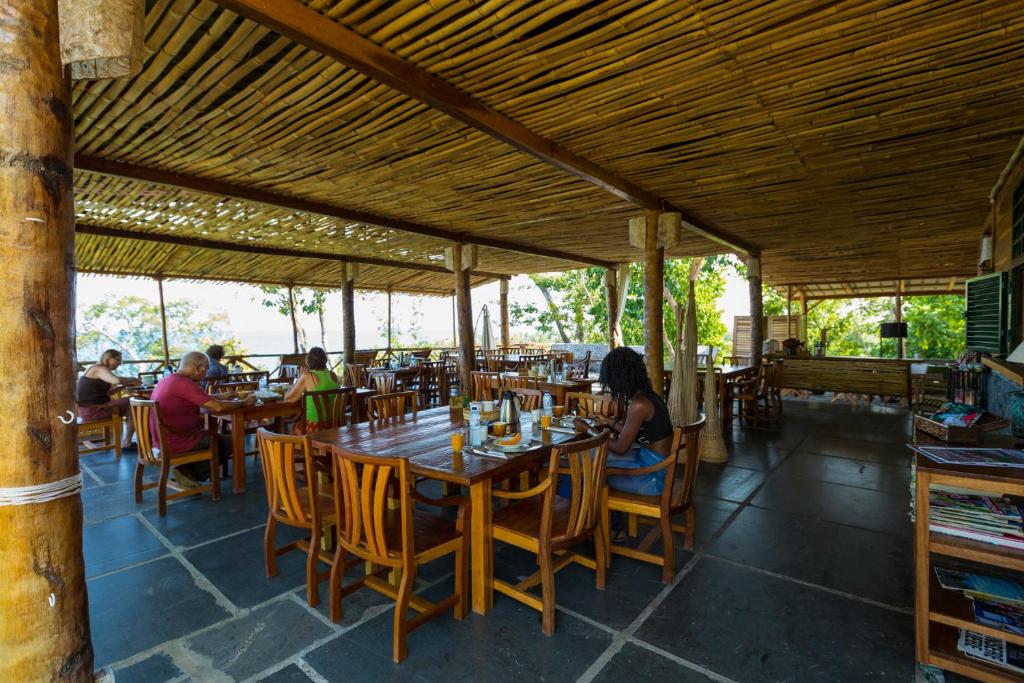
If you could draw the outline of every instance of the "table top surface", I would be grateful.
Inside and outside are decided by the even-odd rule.
[[[571,435],[542,431],[542,437],[544,442],[521,454],[510,454],[507,458],[471,454],[468,449],[460,454],[451,450],[451,432],[465,427],[461,413],[452,413],[447,406],[420,411],[417,415],[356,424],[314,433],[310,435],[315,448],[331,452],[342,449],[373,455],[408,458],[414,474],[467,486],[488,479],[510,476],[533,462],[548,455],[552,446],[573,439]]]
[[[243,414],[247,416],[267,416],[288,415],[293,411],[297,412],[300,407],[300,401],[290,403],[284,402],[283,398],[264,400],[260,403],[245,405],[236,400],[227,400],[219,399],[226,405],[220,410],[212,410],[204,408],[203,412],[218,416],[228,416],[238,414]],[[377,394],[376,389],[362,388],[355,388],[355,396],[359,399]]]
[[[754,369],[752,365],[723,365],[721,366],[715,366],[716,370],[721,369],[723,377],[731,377],[744,374]],[[671,363],[666,363],[664,370],[668,373],[672,372],[673,366]],[[697,370],[699,374],[706,373],[706,366],[698,366]]]

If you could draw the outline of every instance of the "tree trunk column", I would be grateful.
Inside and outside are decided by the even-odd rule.
[[[898,324],[902,323],[902,302],[903,280],[897,280],[897,290],[895,298],[895,321],[898,325],[897,333],[901,336],[897,336],[897,358],[902,359],[905,355],[905,341]]]
[[[157,278],[161,320],[161,327],[164,357],[164,364],[165,368],[170,368],[170,358],[168,336],[165,303],[164,293],[162,283],[162,278]]]
[[[503,354],[510,346],[510,326],[509,311],[508,294],[509,284],[508,280],[501,280],[500,285],[501,332],[501,345]]]
[[[0,394],[0,428],[6,440],[0,454],[0,488],[8,489],[59,482],[78,474],[75,424],[65,425],[58,419],[74,412],[74,215],[72,197],[72,125],[68,82],[63,81],[59,50],[57,0],[7,0],[0,15],[0,89],[4,94],[4,122],[0,129],[0,255],[4,264],[0,277],[0,373],[11,380]],[[0,681],[91,681],[93,665],[82,550],[82,502],[78,493],[46,502],[0,506]]]
[[[750,334],[751,354],[751,360],[754,367],[759,367],[762,356],[764,318],[763,313],[761,270],[759,257],[749,257],[747,260],[751,326]]]
[[[288,294],[289,310],[293,334],[293,353],[299,353],[298,330],[295,311],[295,304],[293,286],[288,286]]]
[[[472,378],[471,374],[474,367],[474,337],[472,321],[472,307],[469,274],[469,270],[463,268],[462,244],[457,244],[451,249],[452,257],[452,268],[454,272],[458,330],[458,345],[460,368],[461,394],[465,396],[471,395],[472,387]]]
[[[618,306],[619,295],[618,288],[617,273],[615,269],[606,269],[604,281],[605,279],[606,298],[608,314],[608,337],[610,350],[617,347],[622,344],[617,334]]]
[[[356,337],[354,303],[354,266],[346,263],[345,270],[345,278],[342,295],[343,311],[343,343],[344,361],[346,365],[354,363],[356,342]]]
[[[663,330],[664,250],[660,245],[658,233],[658,211],[647,211],[646,215],[645,242],[644,306],[645,350],[645,360],[652,387],[657,394],[662,395],[664,388],[664,351]]]

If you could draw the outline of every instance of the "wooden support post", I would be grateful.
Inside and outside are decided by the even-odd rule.
[[[472,373],[474,366],[474,337],[472,317],[472,307],[469,274],[469,270],[463,268],[462,245],[456,243],[452,249],[452,267],[454,272],[458,328],[458,347],[460,363],[460,372],[461,390],[463,395],[470,395],[472,388]]]
[[[167,323],[164,293],[162,283],[162,278],[157,278],[161,323],[162,340],[164,356],[164,368],[170,368],[170,359],[168,335]]]
[[[904,282],[902,279],[897,281],[897,289],[895,297],[895,322],[898,324],[902,323],[902,294],[904,286]],[[905,340],[902,335],[897,338],[897,358],[902,359],[905,355]]]
[[[606,297],[608,316],[608,337],[610,349],[614,349],[621,344],[618,334],[616,322],[618,318],[618,303],[619,297],[618,288],[617,273],[615,269],[607,269],[605,272],[605,281]]]
[[[72,193],[73,125],[69,82],[64,79],[60,56],[57,0],[6,0],[0,15],[0,83],[5,113],[0,132],[0,252],[4,265],[0,283],[0,373],[9,380],[0,396],[0,428],[5,440],[0,456],[0,488],[8,489],[72,481],[79,474],[75,424],[65,424],[61,418],[74,414],[75,353],[73,330],[74,292],[74,214]],[[46,501],[0,506],[0,681],[93,681],[93,667],[82,546],[83,510],[79,492]]]
[[[663,330],[664,250],[660,245],[658,231],[658,211],[646,211],[644,296],[645,360],[652,388],[659,395],[664,394],[664,349]]]
[[[354,273],[352,264],[347,264],[345,271],[345,280],[342,293],[343,305],[343,343],[344,359],[346,366],[354,362],[356,342],[356,337],[354,303]]]
[[[760,257],[749,257],[747,261],[751,325],[750,338],[751,342],[751,359],[755,367],[760,365],[762,354],[764,321],[763,316],[763,306]]]
[[[289,310],[293,334],[293,349],[294,353],[299,353],[298,332],[295,310],[295,305],[293,287],[289,285],[288,290],[288,294]]]
[[[508,296],[509,280],[500,280],[500,286],[501,331],[501,345],[503,349],[507,349],[510,345],[510,325]]]
[[[390,289],[387,292],[387,319],[386,342],[387,354],[390,358],[392,347],[392,293]]]
[[[786,303],[787,331],[787,338],[791,338],[794,336],[792,330],[792,286],[787,284]]]
[[[457,321],[456,296],[454,289],[451,300],[452,302],[452,347],[457,350],[458,346]]]

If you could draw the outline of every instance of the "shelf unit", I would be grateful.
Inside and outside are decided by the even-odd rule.
[[[1011,670],[968,657],[957,650],[958,629],[963,628],[1024,646],[1024,637],[974,622],[971,601],[959,593],[941,588],[933,570],[933,556],[954,558],[1024,573],[1024,551],[929,531],[929,490],[932,483],[966,488],[997,496],[1006,494],[1024,497],[1024,470],[1017,468],[1001,468],[954,466],[938,463],[919,453],[916,457],[915,590],[916,656],[918,663],[935,666],[988,683],[1004,683],[1019,682],[1022,676]]]

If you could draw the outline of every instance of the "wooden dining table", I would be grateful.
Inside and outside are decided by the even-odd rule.
[[[567,393],[591,393],[593,382],[591,379],[574,379],[555,382],[549,381],[545,378],[530,377],[516,373],[503,373],[502,378],[509,378],[533,380],[537,382],[537,387],[541,392],[550,392],[555,405],[565,405],[565,398]]]
[[[298,418],[301,403],[288,403],[279,399],[246,405],[238,404],[230,404],[218,411],[205,409],[202,411],[215,418],[229,421],[232,440],[232,473],[233,493],[240,494],[246,491],[245,429],[248,422],[255,421],[274,420],[272,431],[283,434],[285,420]],[[356,388],[352,410],[353,420],[357,422],[365,421],[368,414],[368,398],[377,394],[376,390],[365,388]]]
[[[461,412],[452,413],[448,407],[439,407],[399,418],[356,424],[311,434],[313,447],[330,454],[342,449],[373,455],[408,458],[412,474],[446,483],[468,487],[471,511],[470,529],[472,589],[472,605],[475,612],[482,614],[489,612],[493,604],[493,581],[492,488],[494,484],[513,477],[550,456],[550,449],[554,444],[572,440],[572,435],[542,431],[543,443],[526,452],[505,457],[475,455],[468,451],[457,453],[451,450],[451,433],[464,427]]]
[[[732,388],[735,383],[748,379],[753,376],[755,369],[753,365],[724,365],[715,367],[721,370],[718,391],[721,419],[724,426],[731,425],[733,418]],[[666,384],[671,381],[672,373],[672,364],[666,364],[665,371]],[[697,371],[699,379],[706,375],[706,367],[699,367]]]

